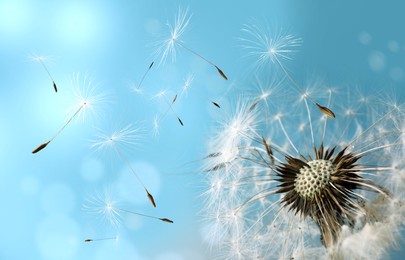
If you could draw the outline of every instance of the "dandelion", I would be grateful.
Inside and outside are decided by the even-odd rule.
[[[101,102],[105,101],[105,93],[97,93],[97,85],[94,85],[92,81],[85,77],[81,83],[79,79],[79,73],[73,77],[72,83],[74,90],[73,100],[73,104],[69,110],[68,114],[70,114],[66,122],[58,132],[49,140],[36,147],[32,152],[34,154],[42,150],[43,149],[62,133],[62,132],[75,118],[84,120],[84,118],[87,118],[90,114],[93,115],[95,114],[95,107]]]
[[[174,25],[167,23],[170,31],[170,36],[164,39],[157,43],[157,49],[155,53],[156,57],[160,59],[159,65],[165,62],[169,55],[172,56],[173,63],[176,59],[176,46],[179,46],[184,49],[190,52],[198,57],[202,59],[214,67],[215,67],[220,76],[226,80],[228,79],[222,70],[215,64],[200,54],[186,46],[181,38],[181,37],[186,31],[190,21],[192,15],[188,15],[188,8],[184,9],[180,8],[174,21]]]
[[[91,148],[100,150],[105,149],[113,149],[117,154],[120,158],[124,164],[126,164],[129,169],[134,175],[137,181],[143,188],[146,194],[148,199],[154,208],[156,206],[155,201],[153,197],[148,190],[136,171],[133,168],[130,164],[127,158],[123,152],[121,146],[133,145],[137,144],[141,137],[142,128],[135,128],[130,124],[118,131],[113,132],[112,134],[108,135],[101,133],[97,134],[97,139],[92,143]]]
[[[334,112],[326,106],[323,106],[316,102],[298,83],[290,74],[281,61],[292,59],[292,55],[296,52],[296,48],[300,46],[302,42],[301,38],[299,38],[291,34],[276,33],[274,37],[270,37],[270,34],[265,31],[261,30],[259,26],[252,24],[243,26],[245,27],[241,30],[254,39],[240,39],[247,44],[243,47],[249,50],[249,56],[257,57],[257,65],[262,66],[268,64],[276,64],[283,72],[296,89],[296,90],[302,94],[324,114],[331,118],[335,118]]]
[[[236,259],[254,258],[267,259],[310,259],[314,257],[336,259],[358,259],[383,258],[394,244],[403,223],[404,210],[403,197],[405,185],[395,182],[395,176],[404,176],[403,164],[395,163],[404,152],[404,119],[402,106],[374,101],[375,109],[371,111],[359,105],[355,111],[346,109],[355,101],[338,95],[334,90],[323,91],[326,100],[335,100],[338,118],[328,122],[328,116],[317,117],[305,98],[295,102],[296,108],[292,108],[290,103],[271,97],[261,100],[244,98],[239,104],[233,116],[224,122],[209,144],[205,175],[207,190],[204,194],[205,204],[203,209],[206,214],[208,232],[207,239],[213,247],[222,248],[220,257]],[[278,111],[265,112],[268,108],[267,101],[272,103]]]
[[[83,206],[83,210],[92,215],[96,216],[104,223],[108,223],[117,228],[121,225],[123,218],[123,214],[128,214],[157,220],[168,223],[174,223],[173,221],[167,218],[161,218],[154,216],[145,214],[130,210],[124,209],[123,207],[119,206],[119,202],[113,198],[111,190],[106,190],[103,195],[97,194],[99,195],[92,196],[86,199],[86,202]]]
[[[34,54],[33,54],[28,57],[33,61],[38,62],[39,62],[47,73],[50,79],[52,80],[54,91],[57,92],[57,86],[47,67],[44,62],[51,61],[51,58],[46,56],[41,56]]]

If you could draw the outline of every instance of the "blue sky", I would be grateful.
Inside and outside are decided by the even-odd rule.
[[[218,117],[230,109],[234,97],[250,91],[249,78],[251,67],[238,38],[243,36],[241,28],[252,20],[262,21],[271,27],[292,32],[303,39],[303,43],[288,66],[298,81],[304,82],[313,77],[321,77],[330,85],[353,84],[369,94],[395,94],[401,99],[405,77],[404,4],[399,1],[382,2],[378,1],[236,1],[54,1],[0,0],[0,138],[1,150],[0,183],[2,211],[0,218],[0,228],[3,238],[0,247],[0,259],[158,259],[204,259],[209,256],[208,247],[201,241],[200,194],[204,189],[203,177],[199,174],[208,139]],[[188,7],[192,16],[189,27],[182,38],[186,44],[217,64],[228,75],[229,81],[224,81],[210,65],[179,47],[176,61],[153,66],[144,80],[142,94],[131,92],[132,85],[137,84],[153,59],[154,44],[168,29],[165,22],[172,22],[179,6]],[[31,153],[33,148],[52,137],[66,121],[73,91],[72,80],[74,76],[91,79],[106,99],[95,107],[95,115],[73,121],[48,147],[36,154]],[[118,229],[82,210],[86,200],[109,189],[123,208],[145,214],[173,219],[175,223],[171,224],[121,213],[124,221]],[[141,129],[138,141],[121,148],[129,163],[125,164],[113,150],[99,151],[90,146],[99,132],[111,133],[129,125]],[[189,94],[179,96],[171,111],[164,115],[168,106],[162,98],[152,98],[165,89],[169,101],[177,94],[190,74],[195,76]],[[128,164],[136,170],[157,201],[157,209],[151,207],[143,191],[129,170]],[[53,57],[51,62],[45,62],[58,87],[58,93],[53,92],[52,82],[41,64],[28,58],[33,54]],[[84,239],[116,236],[118,240],[83,243]],[[153,122],[156,115],[159,120],[159,134],[153,135]],[[221,104],[221,110],[211,104],[212,99]],[[182,119],[184,127],[178,123],[176,116]]]

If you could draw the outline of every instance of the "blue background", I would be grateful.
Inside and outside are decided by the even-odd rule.
[[[273,28],[285,28],[302,38],[304,42],[288,66],[298,81],[304,82],[313,77],[321,77],[330,85],[352,84],[370,95],[395,94],[400,100],[405,80],[405,35],[403,31],[405,4],[398,1],[124,1],[46,1],[0,0],[0,203],[2,207],[0,217],[0,259],[206,259],[211,254],[201,238],[200,195],[204,189],[203,178],[199,175],[207,141],[219,115],[231,110],[231,101],[241,93],[248,92],[250,85],[244,79],[251,73],[249,60],[244,58],[245,52],[237,38],[243,36],[241,28],[253,19],[269,23]],[[172,23],[179,6],[188,7],[192,15],[190,27],[182,38],[186,45],[214,61],[229,76],[226,82],[204,61],[179,48],[176,63],[169,60],[159,67],[155,65],[145,79],[143,95],[131,92],[131,84],[137,84],[152,60],[158,33],[167,33],[166,21]],[[67,119],[66,115],[72,90],[71,79],[74,73],[90,76],[108,96],[108,100],[97,108],[98,116],[74,121],[47,148],[35,155],[31,154],[32,149],[55,134]],[[129,123],[144,129],[140,145],[124,147],[125,153],[155,197],[158,207],[153,209],[125,165],[113,154],[96,151],[90,147],[98,128],[106,132],[121,128]],[[82,210],[87,198],[103,192],[107,187],[113,187],[113,195],[126,209],[175,220],[173,225],[123,214],[123,224],[117,229]],[[164,113],[167,107],[163,100],[150,98],[163,89],[167,90],[169,99],[180,92],[184,79],[193,72],[195,77],[189,95],[179,97],[173,108],[186,125],[181,127],[171,112],[160,122],[159,135],[152,135],[153,118]],[[59,87],[59,93],[54,93],[50,79],[40,64],[27,58],[33,53],[53,57],[53,63],[45,63]],[[118,236],[117,240],[83,243],[85,238],[98,238]],[[208,101],[215,100],[222,105],[221,111]],[[399,259],[400,251],[390,254]]]

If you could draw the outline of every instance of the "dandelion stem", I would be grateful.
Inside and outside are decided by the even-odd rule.
[[[326,133],[327,118],[328,120],[327,116],[324,121],[324,124],[322,136],[321,141],[322,139],[321,143],[324,143],[324,141]],[[329,94],[327,106],[329,107],[331,102],[332,95],[332,91],[329,91]]]
[[[312,145],[313,148],[315,148],[315,142],[313,129],[311,115],[308,104],[307,99],[304,99],[304,101],[305,103],[308,116],[309,123],[311,135]]]
[[[143,82],[146,76],[152,67],[154,63],[153,61],[149,66],[148,68],[143,75],[138,85],[138,89],[140,89]]]
[[[278,118],[278,121],[282,131],[292,147],[299,155],[299,152],[295,145],[293,143],[284,127],[284,126],[280,118]]]
[[[179,122],[183,127],[184,125],[181,119],[180,118],[173,109],[172,106],[175,101],[176,101],[177,97],[177,95],[175,95],[171,103],[169,103],[165,95],[163,95],[163,97],[165,101],[168,106],[168,110],[169,108],[177,118]]]
[[[365,130],[353,139],[347,146],[349,146],[356,142],[356,141],[369,131],[374,128],[374,126],[381,122],[383,120],[396,110],[398,109],[396,108],[394,108],[388,112],[380,118],[377,120],[372,124]]]
[[[127,159],[115,143],[113,141],[113,146],[117,153],[121,159],[127,166],[134,175],[139,184],[143,187],[147,195],[147,196],[151,203],[153,207],[156,207],[156,205],[152,195],[151,195],[142,181],[139,176],[131,166],[128,160]]]
[[[136,215],[145,217],[159,220],[164,222],[171,223],[175,223],[171,220],[166,218],[161,218],[153,216],[140,213],[136,212],[123,209],[119,208],[116,208],[119,210],[123,212],[124,212]]]
[[[79,113],[83,108],[86,104],[87,103],[83,103],[77,110],[69,119],[65,124],[55,135],[50,141],[54,141],[52,140],[55,139],[67,126]]]
[[[42,59],[38,59],[41,64],[45,70],[52,81],[53,82],[53,86],[56,93],[57,91],[57,87],[55,82],[49,71],[46,66]]]
[[[61,133],[73,119],[73,118],[77,116],[82,109],[86,104],[87,103],[83,103],[78,109],[69,119],[59,131],[48,141],[40,145],[31,152],[34,154],[42,150],[43,149],[58,136],[61,134]]]
[[[312,97],[307,93],[304,90],[291,76],[279,60],[275,55],[274,58],[283,71],[286,75],[287,77],[293,84],[300,93],[304,95],[304,97],[309,99],[312,103],[316,105],[319,110],[324,114],[328,116],[328,117],[335,118],[335,113],[334,115],[333,111],[326,107],[320,105],[312,99]]]
[[[177,44],[188,51],[199,57],[207,62],[216,68],[219,74],[226,80],[228,80],[227,76],[224,73],[218,66],[209,60],[193,50],[189,48],[180,42],[178,41],[176,41],[176,45]]]

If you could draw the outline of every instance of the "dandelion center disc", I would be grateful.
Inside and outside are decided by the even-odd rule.
[[[308,198],[312,200],[316,194],[320,192],[325,185],[330,181],[330,177],[334,169],[333,163],[328,160],[314,160],[307,163],[310,167],[304,166],[299,169],[299,174],[298,174],[294,184],[295,190],[301,197]]]

